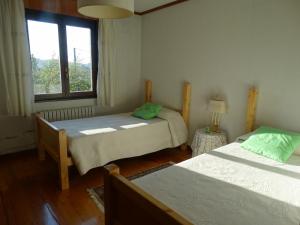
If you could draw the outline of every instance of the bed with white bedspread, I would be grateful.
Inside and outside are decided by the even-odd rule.
[[[182,107],[178,110],[169,110],[165,108],[159,113],[159,117],[152,120],[143,120],[132,117],[130,114],[122,114],[97,117],[74,120],[68,120],[53,122],[52,123],[43,117],[43,113],[36,113],[35,117],[36,121],[37,143],[38,154],[40,160],[44,160],[47,153],[57,164],[61,191],[69,188],[69,166],[76,165],[81,175],[86,173],[93,168],[105,165],[107,163],[115,160],[143,155],[168,148],[180,146],[181,149],[187,149],[187,142],[191,94],[191,83],[184,82],[182,90]],[[149,80],[145,80],[145,103],[152,103],[152,82]]]
[[[68,148],[75,164],[81,174],[87,173],[90,169],[105,165],[109,162],[125,158],[140,156],[160,150],[179,146],[187,141],[187,129],[180,113],[163,107],[158,117],[150,120],[144,120],[131,116],[131,113],[127,113],[72,120],[52,122],[53,126],[66,131],[68,139]]]
[[[134,183],[151,195],[179,213],[196,225],[300,225],[300,156],[293,155],[287,163],[280,163],[245,150],[240,147],[240,143],[236,142],[199,156],[186,161],[135,180]]]

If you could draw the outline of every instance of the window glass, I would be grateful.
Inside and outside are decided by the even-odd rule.
[[[59,42],[58,29],[58,25],[53,23],[42,22],[38,21],[28,20],[28,28],[30,48],[31,54],[32,68],[34,84],[34,92],[36,95],[45,94],[53,94],[62,93],[61,76],[60,57]]]
[[[70,92],[81,92],[92,91],[92,64],[91,41],[91,31],[89,28],[85,28],[72,26],[66,26],[67,40],[68,56],[69,78]]]

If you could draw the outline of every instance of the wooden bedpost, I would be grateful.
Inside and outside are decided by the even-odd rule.
[[[182,112],[182,116],[187,127],[189,127],[190,108],[191,94],[191,84],[189,82],[185,82],[184,84],[183,93],[183,99]]]
[[[247,133],[251,132],[255,129],[256,113],[257,103],[258,91],[255,87],[251,87],[249,90],[248,97],[248,106],[247,110],[246,127],[246,131]]]
[[[111,164],[104,167],[104,198],[105,216],[105,225],[113,225],[113,211],[112,213],[113,207],[112,209],[113,203],[113,196],[112,189],[111,178],[110,176],[114,174],[114,175],[118,175],[120,174],[119,167],[114,164]]]
[[[45,161],[45,149],[43,147],[41,139],[40,124],[41,113],[36,113],[35,116],[36,132],[36,138],[38,153],[39,160],[43,161],[44,159]]]
[[[38,147],[39,153],[39,158],[44,160],[46,151],[52,159],[53,158],[57,163],[59,174],[59,181],[61,190],[65,190],[69,188],[69,180],[68,167],[73,165],[72,158],[68,156],[68,141],[66,131],[62,129],[60,130],[55,127],[41,116],[41,114],[36,114],[37,138]]]
[[[68,166],[69,168],[68,159],[68,152],[67,139],[67,135],[65,130],[59,130],[59,172],[60,178],[61,190],[64,190],[69,189],[69,179]]]
[[[184,84],[183,91],[183,99],[182,112],[182,116],[185,123],[188,129],[189,127],[190,110],[191,94],[191,84],[189,82],[185,82]],[[183,144],[181,147],[182,150],[186,150],[187,148],[187,144]]]
[[[152,102],[152,81],[150,80],[146,80],[145,83],[145,103],[150,102]]]

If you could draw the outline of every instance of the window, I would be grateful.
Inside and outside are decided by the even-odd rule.
[[[26,10],[26,15],[33,74],[35,101],[81,98],[96,98],[96,87],[98,55],[97,42],[97,29],[98,25],[97,21],[42,12],[30,10]]]

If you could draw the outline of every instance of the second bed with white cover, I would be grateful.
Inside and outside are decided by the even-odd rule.
[[[300,156],[293,155],[287,163],[280,163],[245,150],[240,147],[240,143],[235,142],[206,154],[201,155],[186,161],[135,180],[134,183],[153,196],[185,217],[196,225],[300,225]]]

